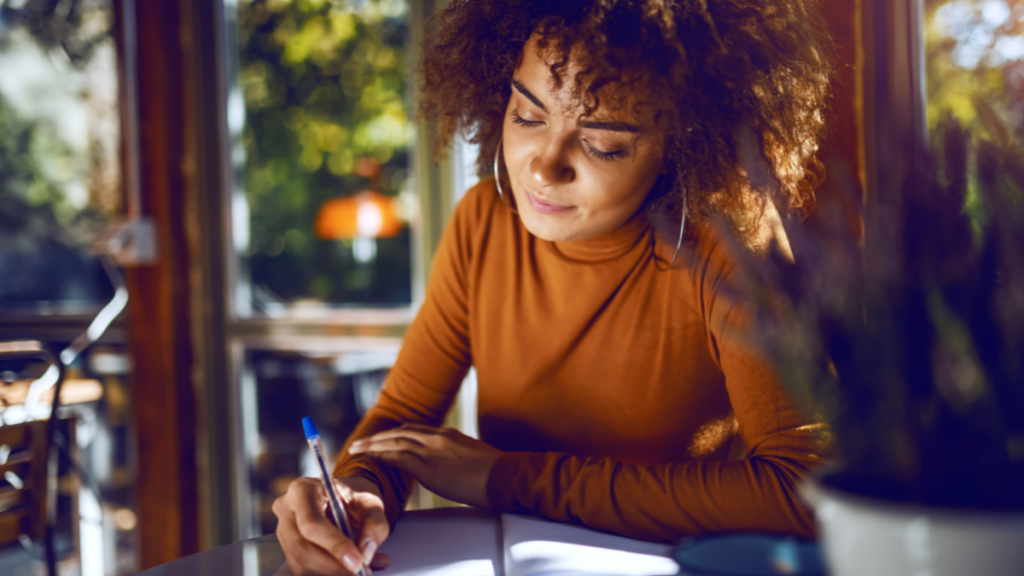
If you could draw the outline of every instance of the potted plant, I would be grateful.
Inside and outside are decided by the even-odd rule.
[[[902,187],[863,214],[865,242],[861,245],[838,212],[824,210],[814,226],[786,226],[796,261],[775,252],[764,261],[750,260],[750,294],[758,303],[758,341],[776,362],[794,397],[826,423],[837,466],[817,478],[808,489],[833,575],[942,574],[1024,575],[1024,150],[991,110],[977,102],[987,137],[969,136],[950,115],[942,122],[936,141]]]

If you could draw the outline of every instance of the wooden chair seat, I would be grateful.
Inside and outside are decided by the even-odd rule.
[[[35,421],[14,425],[0,426],[0,546],[20,541],[19,534],[26,534],[35,541],[45,536],[47,504],[46,492],[47,476],[46,421]]]

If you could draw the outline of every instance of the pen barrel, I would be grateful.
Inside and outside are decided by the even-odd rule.
[[[344,507],[333,481],[332,477],[327,466],[326,455],[318,435],[307,440],[314,455],[321,478],[324,484],[335,525],[339,528],[346,537],[354,541],[354,536],[352,533]]]
[[[358,546],[341,499],[327,465],[326,453],[321,442],[320,437],[310,419],[303,422],[307,432],[307,440],[317,465],[322,481],[324,485],[335,524],[343,534],[348,539]],[[362,567],[357,571],[355,576],[366,576],[369,570]]]

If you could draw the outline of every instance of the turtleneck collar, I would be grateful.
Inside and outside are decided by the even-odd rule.
[[[600,262],[615,259],[627,253],[641,242],[650,228],[646,210],[641,209],[631,219],[615,230],[590,239],[573,241],[549,242],[550,246],[560,255],[570,260],[581,262]]]

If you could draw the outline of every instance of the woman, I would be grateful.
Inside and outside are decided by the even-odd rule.
[[[722,214],[748,245],[763,246],[779,222],[775,202],[791,211],[807,210],[821,171],[813,157],[827,82],[827,69],[813,0],[738,0],[456,0],[440,15],[423,57],[422,112],[441,126],[441,146],[459,129],[481,144],[480,172],[498,174],[470,190],[458,206],[439,246],[425,300],[379,399],[352,435],[334,472],[358,526],[356,543],[344,539],[325,517],[323,490],[314,479],[297,479],[275,505],[279,538],[295,573],[350,573],[374,556],[405,504],[414,479],[449,500],[495,510],[528,513],[649,540],[674,541],[685,535],[724,531],[812,532],[812,520],[798,501],[796,486],[807,470],[822,461],[823,450],[809,422],[786,396],[770,366],[743,343],[744,309],[729,291],[737,275],[709,223]],[[478,369],[480,441],[438,428],[471,364]]]

